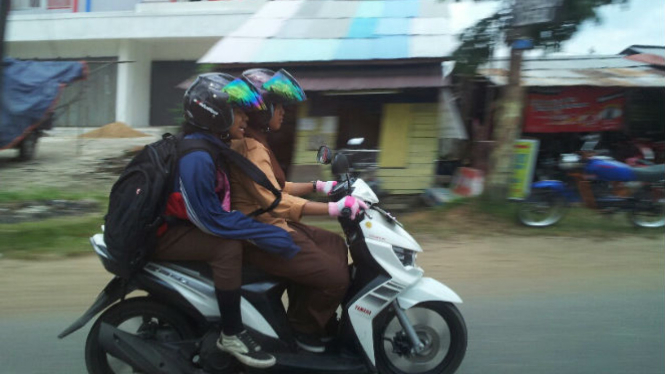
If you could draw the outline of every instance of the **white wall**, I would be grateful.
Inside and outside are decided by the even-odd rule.
[[[124,40],[120,42],[117,85],[116,108],[116,120],[124,122],[132,127],[149,127],[150,89],[151,67],[151,49],[149,44],[135,41]]]

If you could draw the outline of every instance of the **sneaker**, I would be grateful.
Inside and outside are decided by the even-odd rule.
[[[261,347],[253,340],[245,329],[236,335],[227,336],[222,333],[217,343],[217,347],[222,351],[226,352],[232,355],[240,362],[245,365],[256,368],[267,368],[273,366],[276,362],[275,357],[265,352],[261,351]]]
[[[311,334],[300,333],[296,333],[295,337],[297,345],[302,349],[309,352],[316,353],[321,353],[325,352],[325,344],[319,336]]]

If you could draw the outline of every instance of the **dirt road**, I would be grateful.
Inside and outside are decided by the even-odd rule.
[[[546,292],[591,293],[595,290],[613,287],[617,293],[629,293],[633,290],[647,290],[662,289],[665,265],[662,240],[627,238],[612,240],[601,240],[557,238],[521,238],[496,236],[490,238],[436,242],[426,235],[418,238],[425,250],[418,258],[418,264],[425,269],[426,275],[444,282],[460,294],[462,298],[493,297],[509,297],[513,294],[534,294]],[[81,311],[88,306],[110,278],[94,255],[77,258],[47,261],[0,260],[0,315],[18,315],[28,313]]]
[[[41,137],[38,143],[36,156],[33,160],[25,162],[19,162],[15,160],[17,154],[15,150],[8,150],[0,151],[0,190],[23,190],[27,188],[56,188],[61,189],[88,190],[100,189],[108,190],[117,176],[109,173],[99,172],[99,168],[110,158],[121,156],[124,151],[156,141],[161,130],[151,130],[148,137],[112,139],[92,139],[78,138],[79,134],[85,133],[86,130],[66,129],[53,131],[49,136]]]

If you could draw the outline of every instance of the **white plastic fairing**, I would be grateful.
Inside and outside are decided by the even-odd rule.
[[[374,192],[363,180],[359,178],[353,183],[352,188],[353,186],[353,191],[352,195],[355,197],[371,204],[375,204],[379,202],[378,198]]]
[[[387,243],[391,245],[418,252],[422,252],[422,249],[415,239],[397,223],[390,221],[380,213],[375,211],[369,211],[364,217],[360,224],[364,237]]]
[[[154,263],[150,262],[144,267],[145,271],[167,283],[174,289],[206,318],[218,318],[220,314],[213,283],[210,279],[196,277],[189,274],[185,271],[180,266],[166,263]],[[243,298],[241,300],[241,311],[243,322],[245,325],[269,337],[278,338],[275,331],[253,305]]]
[[[264,335],[277,339],[279,339],[278,335],[270,325],[254,306],[242,297],[241,302],[241,312],[243,324]]]
[[[432,278],[424,277],[417,283],[397,297],[398,302],[401,308],[406,310],[419,303],[430,301],[440,301],[456,303],[462,303],[462,299],[451,289],[443,284]]]

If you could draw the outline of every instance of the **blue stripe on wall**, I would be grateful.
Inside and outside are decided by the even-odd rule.
[[[91,1],[93,0],[86,0],[86,7],[85,11],[87,12],[91,12]]]
[[[356,18],[352,22],[347,35],[348,38],[366,38],[373,37],[378,21],[376,18]]]
[[[405,1],[386,1],[385,6],[383,17],[390,18],[407,18],[418,17],[420,8],[420,1],[407,0]]]

